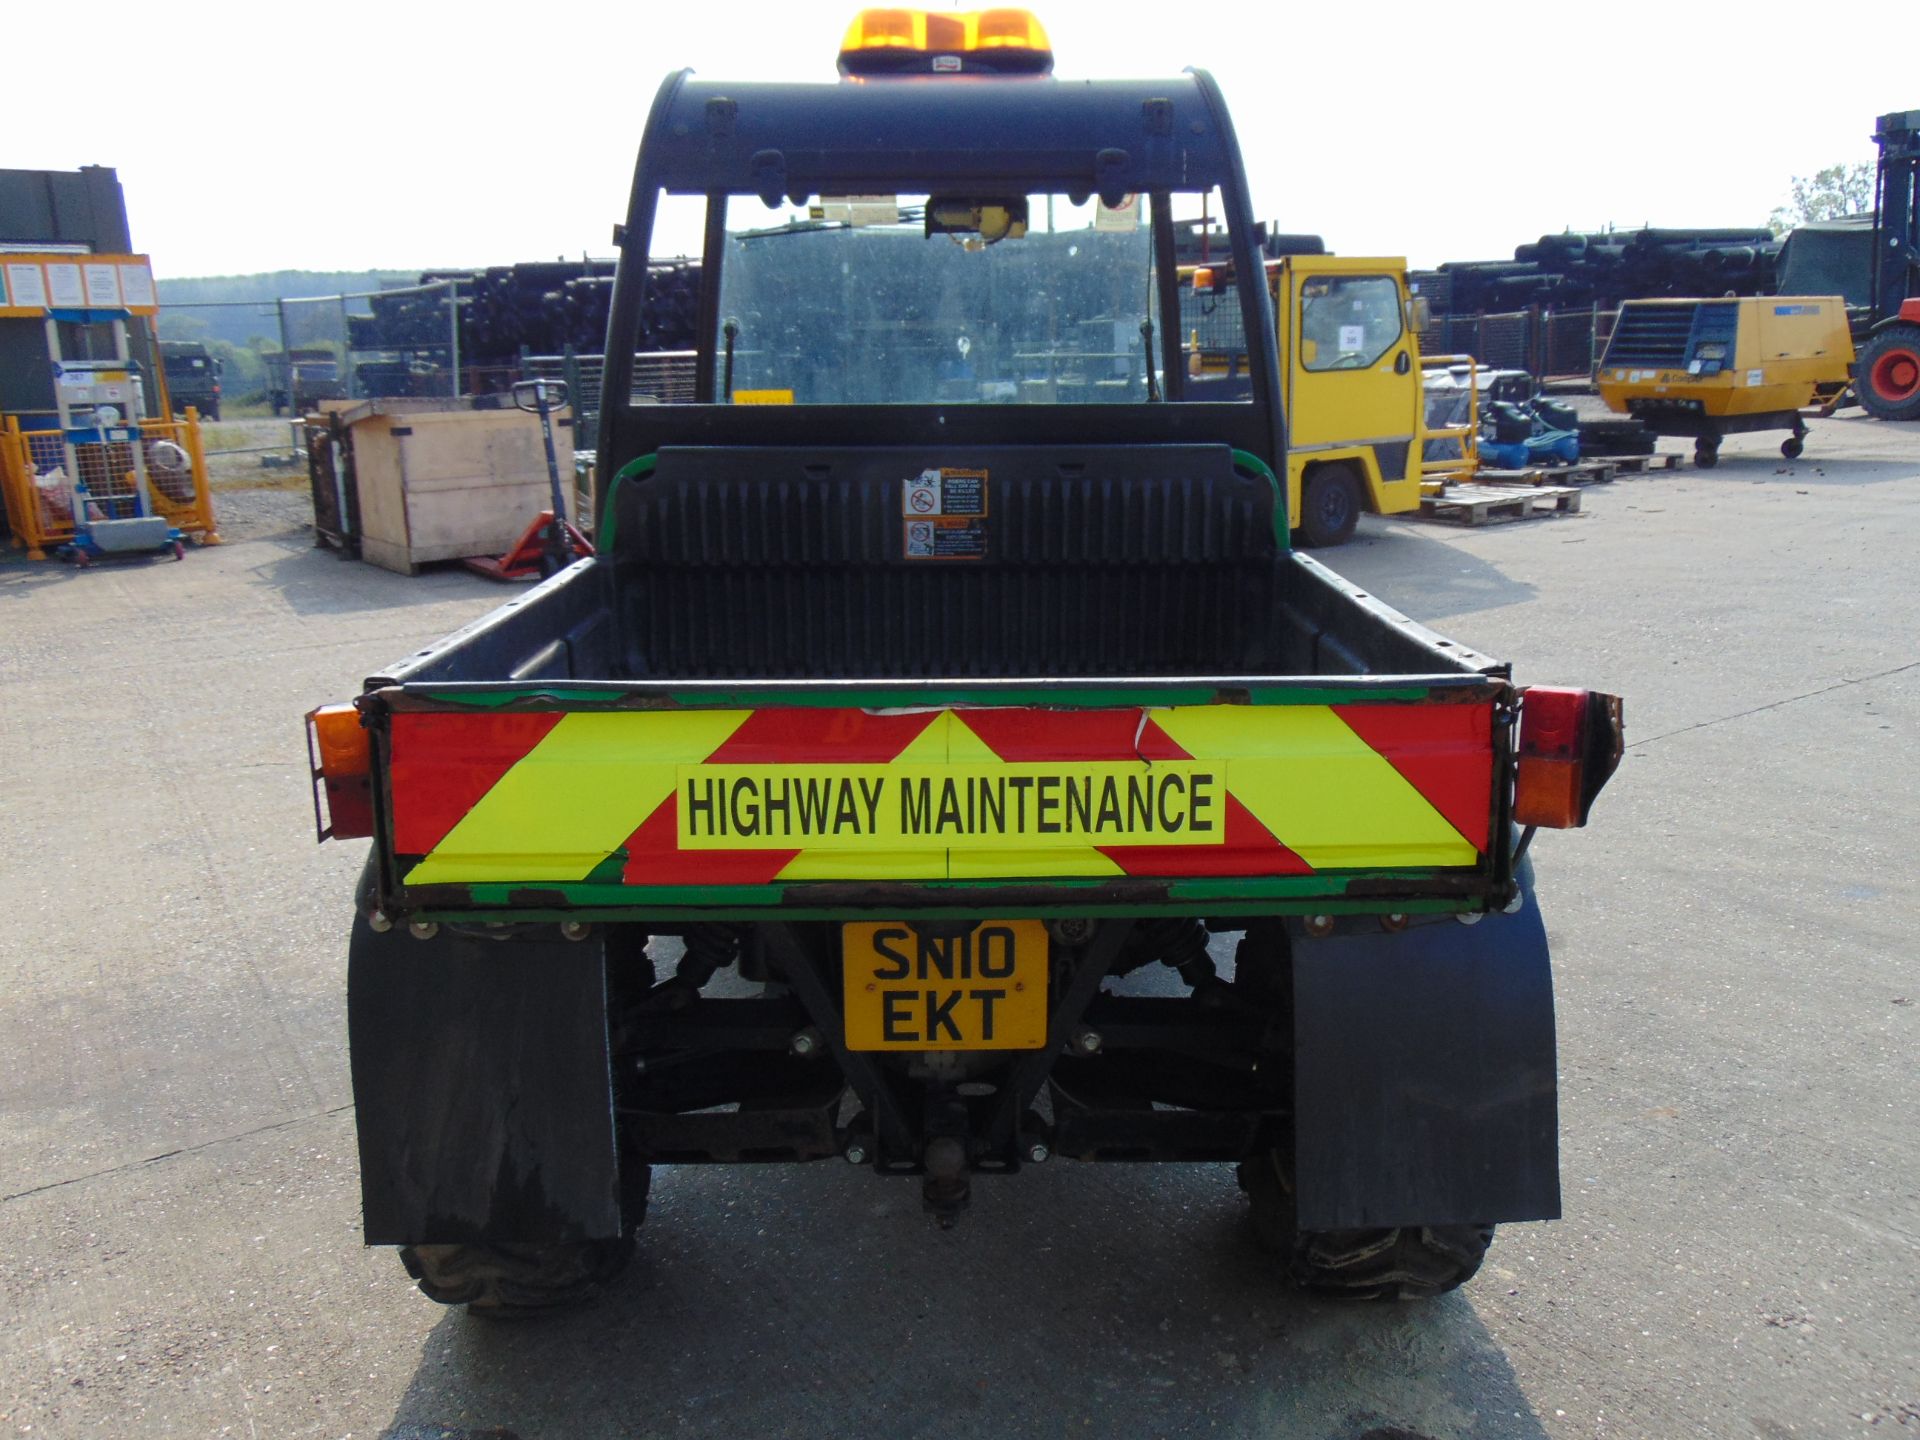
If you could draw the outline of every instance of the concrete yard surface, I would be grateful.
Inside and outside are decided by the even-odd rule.
[[[0,958],[0,1435],[160,1437],[1041,1436],[1294,1436],[1322,1440],[1525,1440],[1529,1437],[1920,1437],[1920,779],[1920,429],[1851,418],[1816,423],[1802,460],[1781,461],[1775,435],[1732,438],[1712,472],[1685,468],[1590,488],[1581,514],[1474,530],[1373,520],[1327,563],[1446,635],[1512,661],[1521,682],[1592,685],[1625,696],[1629,753],[1585,832],[1542,833],[1533,850],[1556,960],[1565,1219],[1503,1228],[1478,1279],[1438,1302],[1352,1308],[1298,1297],[1269,1273],[1227,1166],[1040,1166],[976,1183],[973,1210],[944,1233],[921,1214],[918,1187],[837,1164],[660,1170],[634,1270],[597,1306],[552,1320],[490,1325],[420,1298],[389,1251],[362,1248],[343,995],[346,922],[364,842],[316,847],[300,716],[511,593],[455,570],[406,579],[314,549],[282,495],[232,502],[240,540],[172,562],[71,569],[0,560],[0,829],[8,910]]]

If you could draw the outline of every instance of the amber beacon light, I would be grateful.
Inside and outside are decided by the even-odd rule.
[[[934,12],[906,9],[871,9],[860,12],[847,30],[838,58],[839,74],[854,79],[889,75],[978,73],[1046,75],[1052,72],[1053,58],[1049,37],[1035,16],[1023,9],[995,9],[972,12]]]

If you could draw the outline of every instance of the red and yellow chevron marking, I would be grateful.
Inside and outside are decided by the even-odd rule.
[[[527,714],[395,713],[390,748],[393,839],[410,884],[618,881],[631,885],[752,884],[799,880],[1288,875],[1333,870],[1471,866],[1488,845],[1493,768],[1490,704],[1125,707],[1082,711],[1027,708],[674,710]]]

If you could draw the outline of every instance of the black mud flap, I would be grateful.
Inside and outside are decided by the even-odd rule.
[[[495,941],[441,932],[429,940],[415,939],[403,927],[376,933],[362,912],[354,920],[349,957],[349,1036],[361,1166],[365,1238],[368,1244],[455,1243],[473,1241],[556,1243],[618,1236],[621,1226],[605,1002],[603,946],[596,940],[526,939]]]
[[[1527,864],[1520,873],[1524,906],[1514,914],[1488,914],[1476,924],[1418,922],[1407,931],[1310,939],[1295,946],[1297,1224],[1307,1231],[1556,1219],[1560,1213],[1554,1018],[1548,947]]]

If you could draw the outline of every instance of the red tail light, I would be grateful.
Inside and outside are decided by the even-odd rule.
[[[320,838],[364,838],[374,833],[371,784],[371,738],[362,725],[360,715],[351,704],[321,707],[307,715],[309,752],[315,789],[316,827]],[[321,816],[320,799],[325,794],[325,820]]]
[[[1531,686],[1522,692],[1513,818],[1519,825],[1570,829],[1585,825],[1593,799],[1613,774],[1625,750],[1620,697],[1580,689]]]

